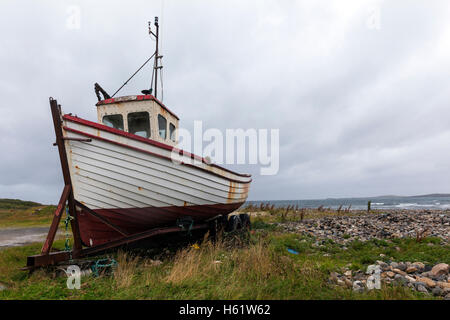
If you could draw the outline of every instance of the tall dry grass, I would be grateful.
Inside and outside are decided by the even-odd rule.
[[[220,260],[224,256],[220,254],[224,249],[224,244],[221,240],[214,243],[208,241],[204,241],[199,247],[200,248],[192,247],[185,248],[178,251],[174,259],[173,266],[165,280],[168,282],[175,283],[179,283],[191,278],[212,275],[219,272],[224,262]]]
[[[215,243],[208,241],[202,243],[199,249],[195,249],[191,247],[180,250],[176,255],[173,262],[173,266],[165,279],[166,281],[174,284],[178,284],[188,280],[199,280],[208,278],[213,279],[219,276],[228,278],[233,281],[237,281],[241,283],[250,281],[255,282],[262,282],[271,277],[283,277],[296,268],[296,266],[290,258],[286,257],[281,258],[269,248],[268,243],[263,239],[259,239],[255,242],[245,247],[232,247],[228,246],[227,242],[222,240]]]
[[[133,256],[123,251],[119,251],[117,255],[117,260],[118,264],[114,271],[114,277],[115,283],[118,288],[123,288],[131,286],[136,275],[137,267],[139,263],[139,257]]]

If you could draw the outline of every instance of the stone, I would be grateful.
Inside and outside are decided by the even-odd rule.
[[[387,271],[389,272],[386,272],[386,275],[391,278],[393,278],[395,275],[395,273],[391,271]]]
[[[434,276],[436,276],[445,275],[449,273],[449,265],[444,263],[441,263],[436,265],[431,269],[430,273]]]
[[[444,300],[450,300],[450,293],[449,293],[445,295]]]
[[[442,282],[446,282],[446,275],[441,275],[439,276],[432,276],[433,280],[439,281]]]
[[[352,288],[353,284],[352,283],[349,279],[345,278],[344,280],[345,284],[348,288]]]
[[[405,276],[406,274],[407,273],[399,269],[393,269],[392,271],[398,274],[402,274],[400,275]]]
[[[427,265],[426,263],[424,270],[422,271],[427,272],[431,271],[432,267],[431,265]]]
[[[418,268],[414,266],[411,266],[406,269],[406,273],[414,273],[418,271]]]
[[[450,289],[450,283],[446,282],[439,282],[435,283],[438,284],[436,285],[442,288],[446,288]]]
[[[406,271],[407,267],[407,266],[406,264],[401,262],[400,264],[399,262],[397,269],[401,270],[402,271]]]
[[[428,291],[425,286],[421,285],[420,285],[416,287],[416,290],[420,292],[422,292],[428,294]]]
[[[0,283],[0,291],[3,291],[7,289],[7,288],[4,284]]]
[[[416,279],[408,275],[406,275],[405,278],[407,280],[410,282],[414,282],[412,283],[416,282]]]
[[[416,267],[417,269],[421,271],[425,269],[425,264],[421,262],[414,262],[412,265]]]
[[[435,296],[440,296],[445,292],[439,287],[435,287],[434,289],[433,287],[432,294]]]
[[[389,265],[386,263],[382,261],[376,261],[376,262],[384,272],[386,270],[389,268]]]
[[[390,265],[392,268],[397,269],[398,269],[398,263],[396,262],[391,262]]]
[[[425,283],[418,281],[417,280],[414,284],[414,286],[416,289],[417,291],[418,286],[422,285],[423,286],[425,287],[427,285]]]
[[[347,277],[352,277],[352,271],[350,270],[347,271],[343,274]]]
[[[406,278],[402,275],[398,274],[396,274],[394,278],[394,281],[398,284],[400,284],[405,285],[407,282]]]
[[[362,282],[360,281],[354,281],[353,284],[353,291],[360,293],[364,292],[364,286]]]
[[[436,286],[436,281],[435,283],[432,279],[424,277],[417,277],[417,281],[420,282],[425,283],[427,287],[428,287],[432,288]]]
[[[345,286],[345,282],[342,280],[338,279],[337,282],[337,284],[341,286]]]

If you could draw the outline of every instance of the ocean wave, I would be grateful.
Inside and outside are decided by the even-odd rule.
[[[396,207],[403,208],[407,207],[411,207],[424,206],[416,203],[400,203],[394,206]]]

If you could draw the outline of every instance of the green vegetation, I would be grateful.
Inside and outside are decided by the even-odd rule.
[[[330,240],[321,241],[309,235],[287,233],[276,223],[339,214],[357,214],[353,212],[333,211],[322,208],[303,210],[295,208],[262,208],[252,218],[252,232],[238,235],[229,233],[215,243],[204,239],[192,239],[188,242],[165,248],[131,250],[109,254],[118,261],[118,266],[110,273],[103,273],[98,277],[91,275],[82,277],[80,290],[69,290],[66,286],[67,277],[56,275],[61,272],[53,266],[30,273],[20,270],[26,263],[26,257],[38,253],[42,247],[40,243],[0,250],[0,283],[7,288],[0,292],[0,299],[435,299],[430,295],[425,295],[402,286],[386,285],[381,289],[360,294],[346,288],[333,285],[329,281],[330,271],[342,272],[346,267],[356,271],[365,269],[377,260],[416,261],[432,264],[441,262],[450,263],[450,246],[441,244],[440,238],[425,238],[417,242],[415,238],[386,240],[352,241],[343,246]],[[20,203],[19,208],[10,209],[0,208],[0,226],[50,224],[54,207],[31,203],[27,205]],[[57,251],[64,248],[64,237],[60,237],[53,246]],[[9,200],[3,202],[6,207]]]
[[[50,205],[44,205],[29,201],[23,201],[15,199],[0,199],[0,228],[11,227],[23,227],[46,226],[50,225],[56,206]]]
[[[318,242],[313,237],[296,234],[286,234],[268,227],[261,220],[254,223],[255,228],[245,237],[228,236],[214,244],[209,241],[197,241],[198,246],[184,245],[173,252],[162,248],[157,250],[150,255],[137,251],[119,252],[112,255],[118,262],[118,267],[110,274],[103,274],[98,277],[86,276],[81,279],[81,290],[69,290],[66,286],[66,277],[56,277],[54,268],[36,270],[32,275],[18,269],[24,266],[26,256],[39,252],[40,244],[5,249],[0,251],[0,281],[9,288],[0,292],[0,299],[428,299],[433,298],[403,287],[385,286],[381,289],[359,294],[347,289],[330,284],[328,280],[330,271],[340,271],[346,266],[350,266],[352,270],[363,269],[377,260],[387,260],[392,258],[397,261],[421,261],[429,263],[450,262],[450,247],[439,244],[440,240],[435,238],[427,238],[418,243],[413,239],[397,239],[390,241],[375,240],[366,242],[354,241],[347,245],[348,250],[331,241]],[[63,240],[54,243],[57,248],[63,248]],[[294,249],[299,254],[292,254],[287,249]]]

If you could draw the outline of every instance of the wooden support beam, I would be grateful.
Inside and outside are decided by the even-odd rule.
[[[68,138],[64,136],[62,128],[62,113],[60,105],[58,105],[57,101],[51,98],[50,99],[50,105],[54,127],[55,134],[56,138],[56,143],[55,143],[58,147],[59,156],[65,185],[68,186],[72,186],[71,182],[70,171],[67,156],[65,145],[65,142]],[[77,213],[75,209],[75,205],[73,193],[73,188],[71,188],[67,198],[69,209],[69,213],[74,219],[71,220],[71,227],[73,235],[74,241],[74,256],[76,257],[78,253],[82,250],[82,245],[79,228],[78,221]],[[46,250],[50,250],[51,244],[48,248],[44,246]]]
[[[41,253],[43,254],[47,254],[49,253],[53,243],[61,218],[62,215],[65,207],[66,201],[68,200],[69,196],[71,193],[71,187],[70,185],[66,185],[63,190],[62,194],[57,207],[55,211],[51,226],[48,233],[47,237],[42,249]]]

